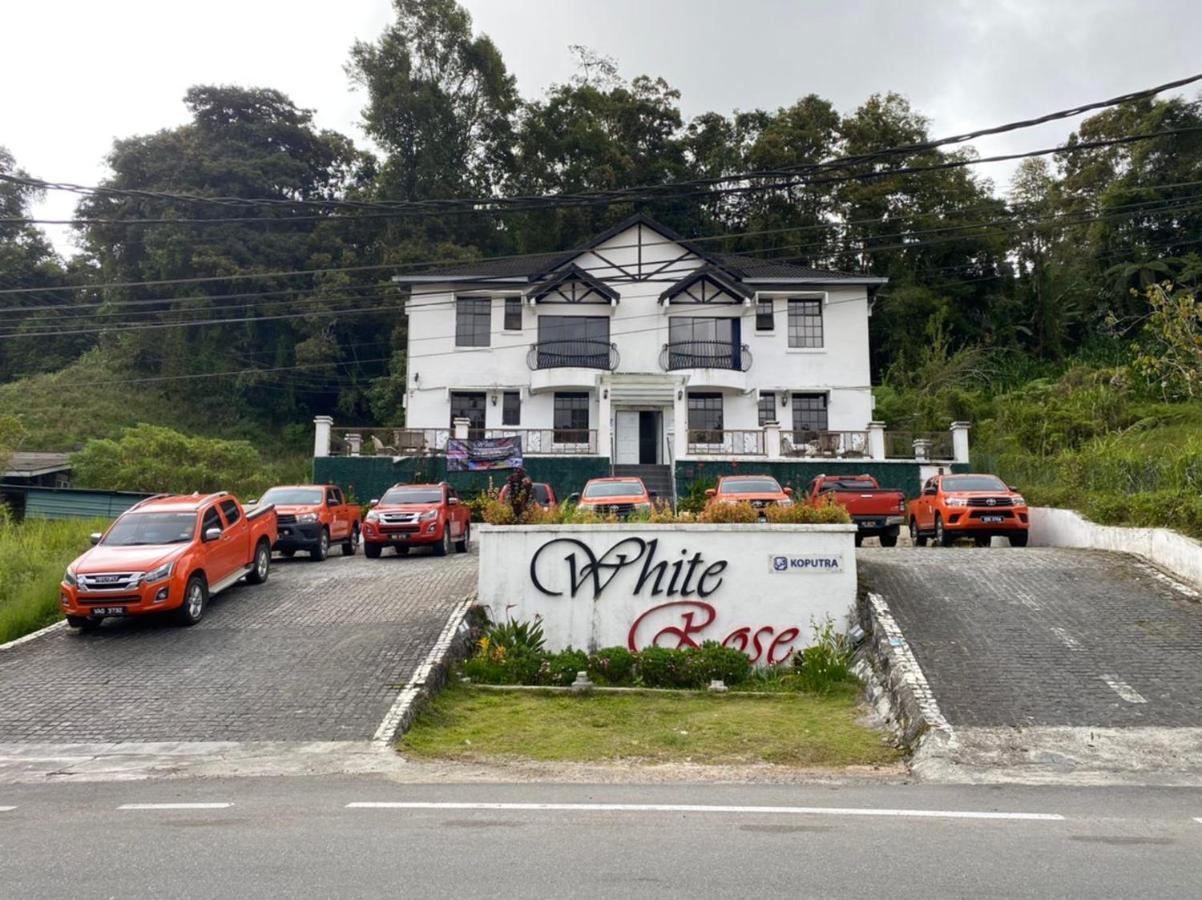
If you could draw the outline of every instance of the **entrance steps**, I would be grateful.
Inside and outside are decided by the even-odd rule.
[[[655,493],[658,499],[675,503],[672,465],[632,464],[626,465],[614,465],[612,469],[615,476],[633,476],[641,478],[649,492]]]

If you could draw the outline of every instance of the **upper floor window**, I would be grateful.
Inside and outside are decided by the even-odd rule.
[[[773,331],[775,323],[774,314],[774,301],[771,299],[761,299],[757,301],[756,312],[755,327],[757,332]]]
[[[522,301],[520,297],[506,297],[504,303],[504,321],[503,326],[505,331],[518,331],[522,330]]]
[[[456,346],[467,347],[478,346],[485,347],[490,345],[491,308],[492,302],[490,298],[457,298],[456,309]]]
[[[820,348],[824,347],[822,308],[822,301],[818,299],[790,299],[788,303],[788,347],[793,348]]]

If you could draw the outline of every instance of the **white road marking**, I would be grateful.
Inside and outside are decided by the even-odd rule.
[[[0,806],[0,812],[7,812],[15,810],[18,807],[12,806]]]
[[[46,635],[63,629],[67,627],[65,620],[61,620],[50,625],[19,638],[0,644],[0,651],[10,650]]]
[[[474,810],[617,812],[670,812],[695,813],[854,816],[1051,821],[1061,821],[1065,818],[1059,814],[979,811],[867,808],[793,807],[654,804],[469,802],[385,802],[353,802],[347,804],[347,809]]]
[[[1191,587],[1175,579],[1148,563],[1141,563],[1139,567],[1155,578],[1167,584],[1174,590],[1192,600],[1197,601],[1202,601],[1202,594]]]
[[[1058,627],[1052,627],[1051,630],[1069,650],[1076,651],[1082,650],[1080,643],[1067,632],[1064,628]]]
[[[1148,701],[1133,688],[1130,685],[1113,675],[1101,675],[1100,678],[1125,701],[1134,704],[1142,704]]]
[[[1196,822],[1202,824],[1202,817],[1195,817],[1194,820]]]
[[[223,809],[232,807],[233,803],[224,802],[208,803],[203,802],[193,803],[180,802],[182,803],[135,803],[119,805],[118,810],[190,810]]]

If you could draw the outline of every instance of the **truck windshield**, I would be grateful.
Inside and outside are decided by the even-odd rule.
[[[323,501],[323,493],[322,489],[298,488],[272,488],[265,493],[260,500],[260,505],[320,505]]]
[[[1001,479],[991,475],[966,475],[943,477],[942,486],[945,492],[974,491],[997,491],[1008,492],[1009,488]]]
[[[392,489],[385,493],[380,502],[385,505],[438,503],[442,502],[442,491],[438,488],[426,488],[404,487]]]
[[[721,493],[781,493],[780,484],[773,478],[756,479],[746,478],[748,479],[724,479],[721,484]]]
[[[118,546],[155,545],[181,543],[192,540],[196,530],[197,516],[196,512],[180,513],[162,513],[146,512],[125,515],[116,522],[102,541],[103,545]]]
[[[589,499],[618,496],[640,495],[644,494],[644,485],[638,481],[610,481],[606,482],[592,482],[587,485],[582,496]]]

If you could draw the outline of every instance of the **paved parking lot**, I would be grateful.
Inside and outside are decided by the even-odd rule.
[[[476,589],[476,552],[436,559],[419,552],[406,559],[389,554],[378,560],[332,556],[324,563],[276,559],[268,583],[260,587],[240,585],[213,599],[202,623],[189,629],[147,620],[109,621],[97,633],[84,635],[61,630],[0,653],[0,742],[318,741],[370,739],[405,682],[428,653],[454,605]]]
[[[1202,726],[1202,609],[1195,592],[1181,588],[1133,556],[1092,551],[1042,548],[1014,549],[997,547],[986,549],[863,549],[857,553],[862,584],[884,596],[920,663],[945,717],[954,726]]]

